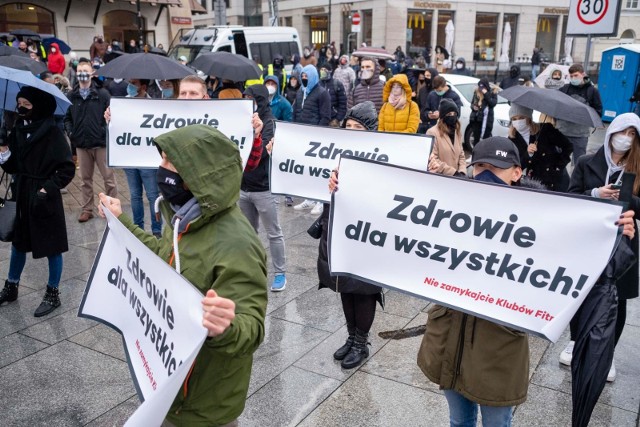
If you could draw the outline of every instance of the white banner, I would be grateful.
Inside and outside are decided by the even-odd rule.
[[[130,370],[139,396],[143,403],[127,422],[127,426],[142,426],[161,425],[170,407],[206,337],[207,331],[202,325],[202,294],[182,276],[145,246],[106,209],[108,223],[90,275],[78,315],[103,323],[122,334]]]
[[[555,341],[561,334],[608,262],[618,234],[615,222],[621,213],[621,206],[589,198],[526,190],[420,172],[353,158],[343,158],[340,164],[339,190],[333,195],[330,228],[329,254],[331,274],[350,275],[383,286],[395,289]]]
[[[155,137],[175,129],[194,124],[205,124],[216,128],[238,145],[244,168],[249,157],[253,142],[253,129],[251,125],[251,119],[253,112],[253,101],[249,99],[208,100],[147,99],[143,98],[112,98],[110,104],[111,119],[109,124],[108,141],[108,166],[127,168],[157,168],[160,161],[160,155],[153,141]]]
[[[314,126],[277,121],[274,147],[271,156],[270,184],[272,193],[304,197],[310,199],[327,202],[331,199],[327,186],[331,171],[338,165],[341,154],[350,155],[420,170],[427,170],[428,161],[434,138],[428,135],[358,131],[346,129]]]

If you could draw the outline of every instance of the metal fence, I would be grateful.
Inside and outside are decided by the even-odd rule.
[[[498,83],[504,78],[508,76],[510,67],[515,64],[520,66],[521,70],[521,75],[531,75],[532,66],[530,62],[524,63],[504,63],[481,61],[476,61],[467,63],[467,67],[471,69],[473,76],[480,78],[486,77],[493,82]],[[594,84],[597,84],[600,67],[600,62],[590,62],[586,73]],[[541,63],[540,72],[542,72],[551,63]]]

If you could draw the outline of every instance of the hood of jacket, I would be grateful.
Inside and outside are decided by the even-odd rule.
[[[392,85],[395,83],[401,84],[405,92],[408,101],[411,101],[412,90],[407,77],[405,74],[397,74],[386,82],[383,91],[383,102],[387,102],[390,94]]]
[[[346,115],[342,123],[341,127],[346,129],[346,123],[348,119],[354,120],[361,124],[369,131],[376,131],[378,128],[378,114],[372,101],[365,101],[360,103],[359,103],[347,111]]]
[[[264,80],[265,85],[267,81],[272,81],[276,84],[276,88],[280,88],[280,85],[278,77],[274,75],[268,75]],[[280,97],[279,91],[277,89],[271,100],[271,104],[276,103]]]
[[[338,63],[339,68],[343,68],[342,69],[346,68],[350,66],[349,62],[349,58],[348,55],[343,55],[341,56],[340,57]],[[346,59],[346,62],[343,66],[340,61],[344,58]]]
[[[517,76],[520,76],[521,72],[521,70],[520,65],[516,64],[515,64],[510,67],[510,71],[514,69],[516,69],[517,73]]]
[[[233,142],[218,130],[206,125],[192,125],[168,132],[157,137],[155,141],[172,163],[197,200],[202,213],[201,218],[206,221],[223,211],[235,205],[239,197],[242,174],[242,164],[238,148]]]
[[[306,87],[304,87],[305,93],[308,95],[317,85],[319,81],[319,77],[318,72],[315,66],[311,65],[307,65],[302,69],[302,73],[307,75],[308,82]]]
[[[466,68],[466,61],[464,57],[459,57],[456,59],[456,63],[462,63],[463,67],[463,69]]]
[[[257,106],[257,111],[261,119],[267,115],[271,112],[269,104],[269,94],[267,88],[262,84],[257,84],[249,86],[244,92],[244,96],[245,95],[251,96],[256,102]]]
[[[55,47],[56,51],[55,53],[51,53],[54,55],[62,55],[61,51],[60,50],[59,45],[57,43],[53,42],[52,44],[51,42],[50,49]]]
[[[638,135],[640,135],[640,118],[634,113],[625,113],[617,116],[611,123],[607,129],[606,132],[603,144],[606,162],[609,169],[613,174],[619,168],[611,159],[611,150],[609,142],[612,134],[625,130],[630,127],[634,127]]]

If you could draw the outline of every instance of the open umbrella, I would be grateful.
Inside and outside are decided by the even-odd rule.
[[[381,48],[367,47],[363,47],[351,53],[352,55],[360,58],[365,57],[369,57],[378,59],[379,58],[391,60],[395,59],[394,55],[390,54],[385,50]]]
[[[636,258],[631,247],[631,241],[623,236],[607,266],[572,320],[578,326],[571,364],[572,382],[572,427],[587,427],[593,410],[606,383],[607,376],[613,360],[615,344],[615,328],[617,316],[617,306],[618,302],[615,282],[635,263]]]
[[[557,119],[593,127],[603,127],[601,119],[596,111],[591,107],[558,90],[549,90],[536,87],[516,86],[512,86],[500,92],[500,95],[511,102],[540,112]]]
[[[25,38],[23,37],[30,38],[36,40],[40,40],[40,34],[32,30],[26,29],[18,29],[14,30],[11,30],[9,34],[19,37]]]
[[[509,63],[510,60],[509,55],[509,49],[511,41],[511,27],[509,21],[504,26],[502,41],[501,50],[501,54],[499,60],[500,63]]]
[[[60,39],[55,37],[50,37],[42,39],[42,42],[48,52],[52,43],[57,43],[62,54],[67,54],[72,50],[71,48],[67,43]]]
[[[194,73],[192,69],[181,64],[175,60],[164,56],[147,53],[138,53],[132,54],[122,55],[112,60],[97,71],[96,75],[113,78],[134,79],[147,79],[170,80],[183,78]]]
[[[29,86],[37,88],[54,96],[57,105],[55,115],[64,115],[67,109],[71,104],[67,97],[54,85],[41,80],[28,71],[19,70],[2,66],[0,66],[0,109],[12,111],[16,110],[16,96],[22,86]]]
[[[29,57],[25,57],[16,55],[12,55],[10,56],[0,56],[0,66],[3,66],[16,69],[25,71],[29,71],[34,74],[39,74],[45,71],[47,71],[47,67],[42,63],[34,60]]]
[[[12,56],[14,55],[17,56],[30,58],[28,54],[16,48],[14,48],[10,46],[4,45],[0,45],[0,56]]]
[[[230,80],[236,82],[259,78],[262,72],[253,61],[241,55],[221,51],[204,54],[195,59],[190,65],[208,75],[212,75],[222,79]]]
[[[555,64],[549,64],[536,78],[534,81],[539,87],[544,87],[545,83],[547,79],[551,78],[551,74],[556,70],[560,70],[562,74],[562,79],[565,83],[569,83],[568,70],[569,66],[565,65]]]

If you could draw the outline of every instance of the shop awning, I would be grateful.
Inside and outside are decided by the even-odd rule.
[[[196,0],[190,0],[190,5],[191,13],[194,14],[204,14],[208,13],[206,9],[201,5],[201,3]]]

